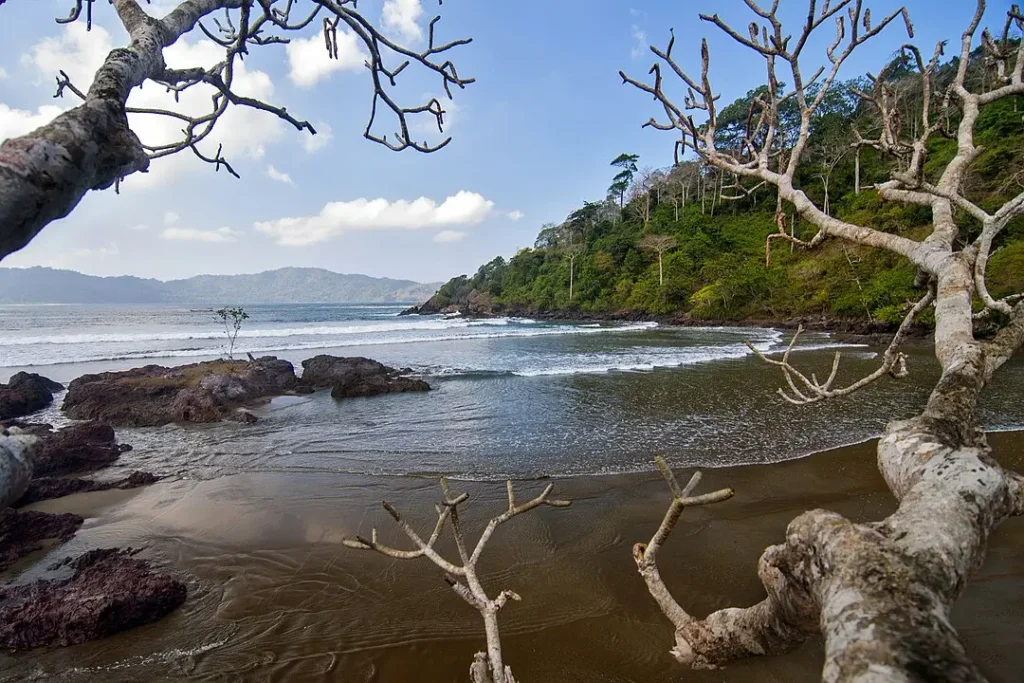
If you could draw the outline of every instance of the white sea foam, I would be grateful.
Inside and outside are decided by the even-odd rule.
[[[441,334],[405,336],[395,335],[388,336],[372,335],[352,338],[356,333],[350,332],[337,334],[330,338],[288,343],[284,334],[252,334],[240,339],[235,349],[236,354],[310,350],[362,346],[491,339],[636,332],[657,327],[657,323],[650,322],[595,328],[586,328],[564,325],[534,328],[519,328],[490,319],[457,326],[463,330],[457,333],[450,327],[405,327],[391,332],[408,331],[440,330]],[[78,353],[65,354],[58,356],[37,354],[12,365],[0,360],[7,367],[26,365],[52,365],[82,362],[171,358],[190,358],[216,356],[222,351],[217,346],[195,348],[175,349],[145,349],[107,352],[87,348]],[[281,343],[252,344],[250,338],[267,339],[282,339]],[[301,335],[293,334],[287,337],[306,336],[330,336],[305,333]],[[172,337],[172,340],[188,340],[194,337],[182,338]],[[371,329],[375,332],[380,330],[375,326],[363,326]],[[155,341],[149,337],[142,341]],[[344,326],[349,329],[360,326]],[[222,334],[211,338],[223,338]],[[283,330],[270,330],[277,333]]]
[[[242,338],[281,338],[311,336],[334,336],[380,334],[409,331],[439,331],[480,327],[507,326],[511,323],[531,324],[536,321],[501,318],[477,320],[456,319],[396,320],[387,322],[367,324],[327,325],[313,325],[297,327],[267,328],[243,328]],[[34,346],[46,344],[60,345],[114,343],[133,343],[224,339],[224,331],[214,326],[207,329],[185,330],[170,332],[104,333],[91,333],[25,336],[0,336],[0,348],[7,346]]]

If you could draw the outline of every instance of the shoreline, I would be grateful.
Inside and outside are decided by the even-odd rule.
[[[399,317],[440,315],[456,313],[467,319],[490,319],[498,317],[514,317],[550,321],[595,322],[656,322],[667,326],[690,327],[758,327],[788,329],[796,329],[800,326],[809,331],[828,332],[866,336],[885,335],[895,331],[899,325],[881,321],[833,317],[826,314],[813,314],[778,317],[748,317],[736,319],[695,318],[684,312],[661,314],[625,310],[615,311],[588,311],[572,309],[539,311],[515,307],[497,307],[491,310],[469,309],[464,313],[456,303],[436,311],[433,306],[423,310],[430,301],[409,307],[399,313]],[[915,325],[911,330],[911,336],[923,337],[931,334],[932,330]]]
[[[63,553],[105,545],[146,545],[145,556],[170,569],[189,584],[190,599],[163,621],[84,645],[1,657],[2,680],[39,680],[59,674],[70,681],[168,680],[186,674],[206,679],[316,681],[343,679],[444,683],[461,678],[483,640],[479,617],[447,589],[437,568],[425,561],[403,562],[343,547],[340,540],[378,528],[384,543],[407,547],[379,503],[391,499],[416,529],[427,528],[440,488],[429,477],[255,472],[200,481],[180,479],[137,490],[82,494],[32,507],[83,514],[89,521]],[[683,669],[670,658],[671,628],[648,595],[630,557],[631,543],[649,538],[664,513],[668,492],[657,472],[554,478],[555,495],[574,501],[568,509],[541,508],[501,528],[484,554],[482,579],[489,590],[515,589],[524,599],[500,615],[507,660],[523,680],[669,683],[683,677],[696,683],[762,681],[768,683],[819,680],[822,646],[814,639],[786,656],[741,662],[710,673]],[[881,520],[896,507],[875,466],[874,439],[776,464],[705,468],[704,491],[732,485],[737,497],[719,505],[688,510],[662,553],[662,575],[677,598],[698,616],[728,605],[752,604],[763,596],[755,565],[765,546],[782,541],[787,523],[804,510],[825,506],[855,521]],[[1014,683],[1024,677],[1024,652],[1017,646],[1024,612],[1024,522],[1011,518],[991,538],[988,556],[951,616],[971,656],[993,683]],[[494,482],[459,481],[454,488],[471,493],[466,522],[474,539],[486,518],[506,506],[504,487]],[[992,433],[989,439],[1001,464],[1024,472],[1024,430]],[[521,497],[543,488],[536,479],[515,487]],[[449,538],[438,549],[453,552]]]

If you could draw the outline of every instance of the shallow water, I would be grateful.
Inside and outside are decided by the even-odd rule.
[[[440,495],[436,482],[421,478],[257,472],[201,481],[169,481],[138,491],[80,495],[38,506],[88,515],[84,531],[52,558],[90,547],[115,544],[144,546],[145,554],[186,579],[191,593],[185,606],[161,622],[94,643],[0,658],[0,681],[414,681],[429,683],[466,680],[468,664],[483,642],[478,616],[448,589],[439,570],[426,561],[400,561],[342,547],[342,538],[379,526],[383,541],[405,547],[378,501],[393,500],[415,526],[429,527],[428,511]],[[646,592],[629,555],[631,544],[653,534],[669,498],[663,482],[651,474],[555,479],[556,493],[574,501],[569,509],[541,508],[498,529],[480,567],[485,585],[493,591],[511,587],[524,597],[500,613],[506,657],[521,681],[786,682],[819,680],[823,650],[812,640],[788,655],[735,664],[717,672],[681,670],[669,656],[672,632]],[[802,510],[826,506],[858,520],[880,519],[895,507],[874,466],[873,444],[864,444],[777,465],[724,468],[707,471],[703,491],[730,484],[738,491],[733,501],[687,511],[662,554],[662,574],[678,599],[698,615],[729,605],[749,605],[764,596],[756,577],[756,560],[765,546],[782,540],[786,524]],[[994,683],[1018,682],[1024,678],[1024,653],[1019,646],[1024,616],[1024,520],[1012,519],[992,537],[987,560],[954,610],[953,619],[971,653]],[[486,517],[504,508],[504,486],[488,482],[462,482],[455,488],[471,492],[467,527],[478,530]],[[1024,470],[1024,438],[1015,433],[991,437],[1003,464]],[[543,482],[519,482],[521,498],[541,488]],[[439,549],[451,555],[450,542]]]

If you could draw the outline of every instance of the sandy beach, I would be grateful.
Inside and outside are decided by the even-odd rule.
[[[156,680],[237,681],[417,681],[428,683],[464,680],[471,657],[484,644],[477,614],[449,591],[438,569],[426,561],[399,561],[343,547],[342,538],[378,527],[384,541],[403,544],[378,501],[389,499],[424,529],[440,492],[434,480],[408,477],[259,473],[227,476],[205,481],[174,480],[139,490],[78,495],[35,505],[36,509],[77,512],[88,517],[82,532],[66,546],[51,552],[54,558],[96,546],[132,545],[182,577],[191,589],[187,604],[164,621],[87,645],[0,657],[1,680],[121,681]],[[496,534],[481,565],[486,586],[495,591],[511,587],[524,597],[500,614],[507,658],[522,681],[817,681],[822,661],[822,645],[812,641],[786,656],[736,664],[720,671],[694,672],[682,669],[668,656],[673,634],[645,590],[629,555],[632,543],[650,538],[668,502],[664,484],[655,473],[555,479],[557,495],[573,500],[571,509],[546,508],[514,520]],[[754,567],[764,547],[780,540],[789,521],[805,509],[824,506],[857,520],[880,519],[895,507],[875,467],[871,441],[780,464],[705,469],[705,490],[732,485],[737,497],[723,504],[688,511],[662,555],[662,574],[682,604],[699,616],[723,606],[751,604],[763,596]],[[958,603],[952,617],[970,653],[993,682],[1016,683],[1024,678],[1022,567],[1024,563],[1024,522],[1012,519],[991,538],[987,560]],[[485,519],[505,506],[503,485],[490,482],[458,482],[456,489],[470,492],[470,528],[479,529]],[[990,439],[1002,464],[1024,472],[1024,432],[993,433]],[[542,487],[543,481],[518,482],[521,497]]]

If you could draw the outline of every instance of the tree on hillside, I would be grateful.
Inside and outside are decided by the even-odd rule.
[[[660,179],[660,174],[648,167],[646,167],[637,171],[635,180],[630,188],[630,207],[640,220],[643,225],[643,229],[646,233],[650,223],[652,207],[652,193]]]
[[[618,196],[620,209],[624,206],[625,192],[631,187],[634,175],[637,171],[638,155],[622,153],[611,162],[611,165],[620,169],[618,173],[614,176],[613,181],[608,190],[610,194]]]
[[[663,256],[664,252],[677,246],[677,241],[675,237],[671,235],[653,234],[646,234],[639,240],[638,245],[641,249],[653,252],[657,254],[659,269],[659,286],[663,286],[664,282],[663,275]]]
[[[437,97],[410,107],[396,101],[397,78],[410,64],[439,79],[448,98],[453,88],[463,88],[475,80],[460,75],[448,55],[452,49],[470,42],[469,38],[443,42],[437,40],[437,17],[430,22],[427,43],[422,49],[412,49],[390,39],[356,10],[356,0],[319,0],[307,6],[288,0],[184,0],[160,20],[135,0],[109,0],[127,35],[128,43],[111,51],[90,83],[72,83],[62,71],[57,79],[57,96],[72,96],[82,101],[39,129],[0,144],[0,259],[25,246],[47,224],[70,213],[89,190],[108,189],[130,174],[147,171],[152,160],[190,150],[199,160],[237,176],[221,148],[214,150],[204,144],[228,107],[250,107],[280,118],[301,131],[316,134],[310,122],[295,117],[284,107],[240,95],[233,88],[235,70],[251,49],[271,49],[307,27],[322,25],[325,48],[331,57],[338,59],[338,30],[356,40],[365,52],[371,88],[370,112],[363,136],[397,151],[409,148],[430,153],[447,145],[449,137],[437,144],[413,140],[411,124],[418,114],[431,116],[443,133],[445,111]],[[223,59],[212,68],[169,69],[164,62],[164,49],[198,28],[223,51]],[[180,139],[168,144],[140,140],[130,125],[146,117],[163,117],[179,123],[182,131]],[[168,109],[137,109],[128,103],[133,91],[149,81],[174,93]],[[91,29],[95,0],[70,0],[71,14],[56,21],[61,24],[83,21]],[[180,94],[192,90],[210,93],[209,109],[199,113],[174,106]],[[384,111],[396,117],[397,132],[378,132],[378,118]]]
[[[562,249],[563,253],[569,260],[569,301],[572,302],[574,291],[574,282],[575,262],[578,257],[585,253],[585,245],[580,242],[573,242],[569,241]]]
[[[890,179],[873,187],[883,201],[922,207],[931,214],[930,235],[920,239],[842,220],[821,210],[794,181],[805,157],[815,115],[836,83],[840,68],[855,50],[895,22],[914,32],[905,8],[875,19],[860,0],[810,1],[806,21],[791,36],[783,27],[776,0],[767,8],[746,0],[754,15],[748,30],[737,31],[715,15],[701,17],[765,60],[767,88],[756,110],[752,108],[740,150],[718,146],[718,99],[711,82],[711,57],[707,41],[702,42],[699,75],[693,76],[676,61],[673,36],[665,49],[651,48],[657,59],[649,83],[621,74],[623,80],[655,98],[664,117],[644,124],[679,135],[676,144],[719,171],[775,186],[779,194],[817,234],[806,241],[780,230],[772,237],[813,250],[829,239],[886,251],[907,260],[919,272],[920,298],[911,305],[874,373],[841,386],[839,353],[824,381],[795,367],[788,352],[781,359],[764,358],[783,373],[788,389],[779,391],[792,404],[813,403],[845,396],[887,375],[906,375],[906,358],[899,349],[916,317],[931,309],[935,319],[934,349],[942,374],[919,416],[888,423],[878,446],[878,467],[899,505],[897,511],[879,523],[855,523],[824,509],[806,512],[790,524],[784,542],[766,549],[757,568],[767,596],[754,607],[723,609],[699,620],[676,601],[660,577],[656,553],[693,497],[668,476],[674,503],[651,542],[634,546],[634,557],[649,591],[675,629],[674,657],[693,667],[717,666],[740,658],[783,653],[819,632],[825,639],[825,681],[984,681],[952,627],[948,615],[973,570],[983,562],[988,536],[1010,516],[1024,514],[1024,477],[999,465],[987,444],[978,415],[979,397],[996,372],[1024,342],[1024,297],[994,299],[986,283],[988,259],[1010,222],[1024,214],[1024,192],[998,205],[982,204],[964,184],[980,153],[973,137],[981,115],[1002,100],[1024,95],[1024,44],[1010,33],[1024,29],[1024,15],[1013,5],[998,33],[981,33],[984,60],[970,59],[986,3],[981,0],[957,48],[957,61],[940,74],[941,42],[928,58],[910,44],[900,49],[907,70],[919,84],[914,124],[907,127],[891,97],[863,93],[864,105],[877,109],[880,135],[852,141],[898,158]],[[793,146],[781,154],[775,144],[783,105],[796,104],[800,117]],[[812,36],[829,24],[825,66],[803,54]],[[948,130],[957,140],[942,163],[925,164],[931,145]],[[989,69],[989,90],[977,88],[967,74],[970,66]],[[994,330],[986,339],[975,334],[974,321],[984,317]],[[669,91],[682,88],[681,102]]]
[[[578,234],[581,241],[585,244],[599,219],[601,208],[600,204],[595,202],[584,201],[583,206],[570,213],[565,222],[570,235]]]

